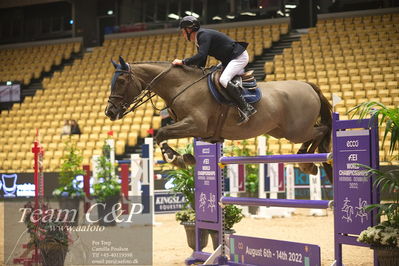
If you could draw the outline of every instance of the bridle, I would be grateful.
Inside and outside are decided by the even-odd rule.
[[[151,90],[156,81],[157,81],[163,76],[170,71],[173,65],[171,65],[166,69],[164,70],[151,80],[151,82],[147,84],[146,88],[141,91],[133,100],[131,103],[126,102],[124,97],[120,95],[112,94],[109,97],[108,102],[115,107],[119,107],[111,100],[115,98],[118,99],[122,99],[119,103],[120,107],[123,111],[121,118],[125,116],[150,100],[154,109],[159,110],[153,102],[152,98],[156,96],[156,93]],[[129,70],[116,69],[114,73],[124,73],[128,74],[132,82],[133,80],[134,74],[129,66]],[[131,106],[130,108],[129,110],[129,106]]]
[[[157,94],[151,90],[155,83],[158,81],[172,69],[173,65],[171,63],[170,66],[164,70],[152,79],[142,91],[135,97],[131,103],[126,102],[123,96],[119,95],[111,94],[109,97],[108,102],[117,108],[117,105],[111,100],[115,98],[117,99],[121,99],[120,106],[123,111],[121,118],[122,118],[142,105],[147,102],[150,101],[154,109],[160,111],[154,104],[152,98]],[[211,70],[209,73],[205,73],[204,68],[203,71],[204,75],[190,84],[184,88],[172,98],[170,105],[165,108],[170,108],[173,104],[176,98],[184,92],[190,87],[206,77],[216,70],[216,69]],[[124,73],[128,74],[132,82],[134,75],[129,65],[129,70],[117,69],[116,68],[115,73]],[[157,63],[155,62],[140,62],[143,63]]]

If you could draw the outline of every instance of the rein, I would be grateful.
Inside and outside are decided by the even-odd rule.
[[[126,115],[142,105],[147,102],[150,101],[154,109],[159,110],[154,104],[152,100],[152,98],[156,96],[156,95],[151,89],[155,82],[157,81],[164,75],[170,71],[173,65],[171,65],[166,69],[164,70],[160,73],[153,79],[151,81],[146,87],[139,95],[134,98],[132,103],[133,105],[129,110],[125,111],[122,115],[122,117],[126,116]],[[129,71],[121,70],[116,70],[119,72],[127,73],[132,77],[133,77],[133,73],[130,68],[130,70]],[[146,96],[148,98],[144,100],[143,100]]]
[[[196,80],[192,83],[185,87],[178,93],[172,98],[170,106],[165,107],[167,108],[173,105],[174,102],[178,96],[179,96],[189,88],[193,85],[197,83],[212,73],[212,72],[205,74],[200,78]]]
[[[147,84],[147,86],[142,90],[140,94],[133,99],[132,105],[129,110],[126,103],[122,105],[124,109],[128,109],[122,115],[122,117],[126,116],[128,113],[132,112],[137,108],[150,100],[154,109],[160,111],[155,105],[152,100],[157,94],[151,90],[154,84],[165,75],[172,69],[173,65],[172,64],[164,70],[151,80],[151,82]],[[163,109],[169,108],[172,106],[177,97],[183,93],[189,88],[203,79],[210,75],[213,71],[206,73],[203,71],[204,75],[187,86],[185,87],[172,98],[171,104]],[[133,77],[133,73],[130,68],[129,71],[125,70],[117,70],[114,72],[120,72],[129,74],[132,79]],[[109,97],[118,98],[123,98],[123,96],[117,95],[112,95]],[[150,63],[150,62],[141,62],[133,64],[147,63]],[[169,63],[168,61],[164,63]],[[156,62],[151,62],[151,63],[155,63]],[[145,99],[143,98],[148,97]]]

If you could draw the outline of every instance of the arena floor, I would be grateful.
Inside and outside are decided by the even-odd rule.
[[[259,219],[245,218],[238,224],[234,227],[238,234],[257,237],[261,237],[315,244],[320,245],[322,254],[322,265],[332,265],[334,249],[333,244],[333,216],[331,211],[328,212],[328,216],[320,217],[313,217],[309,216],[309,210],[297,210],[297,214],[290,218]],[[184,261],[191,253],[191,249],[187,246],[184,228],[176,222],[174,214],[168,214],[166,215],[157,215],[156,220],[157,224],[154,228],[154,248],[153,265],[161,266],[176,265],[184,265]],[[345,246],[344,253],[344,262],[346,266],[366,266],[373,265],[372,260],[372,253],[370,249],[358,247]],[[2,262],[4,262],[3,240],[0,245],[0,257]],[[0,239],[4,239],[4,230],[3,223],[1,220],[0,229]],[[211,239],[205,251],[211,251]],[[0,213],[3,214],[3,204],[0,204]]]
[[[333,216],[331,211],[328,212],[328,216],[320,217],[315,217],[309,216],[309,210],[301,210],[297,209],[297,214],[290,218],[257,219],[245,218],[238,224],[236,224],[234,228],[239,235],[294,241],[319,245],[321,247],[322,265],[331,265],[334,256],[333,233]],[[161,223],[161,225],[154,227],[154,265],[184,265],[184,259],[191,254],[191,249],[187,246],[184,228],[177,223],[174,219],[174,214],[168,215],[160,215],[156,216],[156,221]],[[373,259],[371,250],[367,248],[346,246],[343,253],[345,266],[368,266],[373,265]],[[209,240],[208,247],[203,251],[211,251],[211,240]]]

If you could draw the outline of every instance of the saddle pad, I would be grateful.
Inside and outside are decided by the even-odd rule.
[[[261,92],[257,86],[256,81],[251,81],[253,82],[243,82],[244,89],[243,92],[243,96],[246,101],[247,102],[251,104],[255,103],[259,101],[261,97]],[[208,86],[211,93],[214,97],[217,102],[223,104],[232,105],[233,107],[233,102],[227,99],[219,92],[214,83],[212,80],[212,75],[208,75],[207,82],[208,80]],[[245,87],[252,88],[257,87],[254,89],[248,89]]]

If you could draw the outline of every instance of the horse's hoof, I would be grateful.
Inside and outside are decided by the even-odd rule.
[[[173,154],[164,153],[163,155],[166,162],[168,163],[172,163],[176,160],[176,156],[175,154],[171,155]],[[169,156],[170,155],[172,156]]]
[[[310,170],[310,174],[315,175],[317,175],[318,171],[318,167],[317,166],[313,164],[312,168]]]
[[[315,164],[311,163],[300,163],[299,166],[300,170],[304,173],[308,174],[315,175],[318,173],[318,168]]]
[[[191,165],[195,165],[196,162],[195,157],[191,154],[184,154],[183,157],[183,161],[184,159],[185,164]]]

